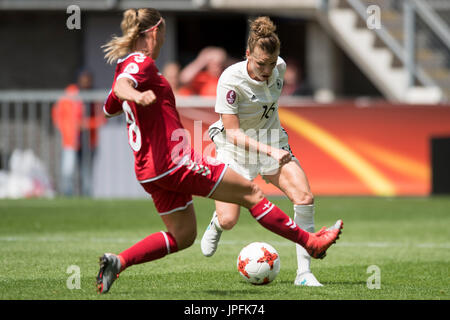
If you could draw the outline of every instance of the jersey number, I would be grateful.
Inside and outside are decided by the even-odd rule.
[[[124,111],[126,116],[126,120],[129,125],[128,130],[129,143],[132,149],[136,152],[140,150],[142,143],[141,135],[140,130],[136,123],[136,120],[131,108],[126,100],[125,102],[124,100],[122,107]]]
[[[273,104],[269,107],[266,105],[263,106],[264,110],[263,114],[260,120],[262,120],[264,118],[269,119],[270,117],[273,113],[275,109],[274,104],[276,103],[271,103]]]

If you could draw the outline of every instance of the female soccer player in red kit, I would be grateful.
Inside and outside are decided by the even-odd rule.
[[[202,196],[221,201],[236,203],[248,209],[253,217],[265,228],[304,247],[313,258],[323,258],[327,250],[338,238],[342,228],[342,222],[316,233],[309,233],[290,223],[290,218],[276,206],[266,199],[257,185],[241,176],[221,162],[198,155],[185,143],[184,130],[175,106],[175,99],[170,85],[157,69],[155,63],[164,42],[165,32],[165,21],[157,10],[150,8],[125,10],[121,24],[123,36],[114,38],[105,45],[106,58],[110,63],[117,61],[112,89],[104,105],[104,111],[107,116],[113,116],[125,112],[130,146],[134,152],[136,177],[146,191],[152,196],[155,206],[167,229],[150,235],[119,254],[105,253],[100,259],[100,269],[97,276],[97,286],[99,293],[107,293],[121,272],[130,266],[155,260],[191,246],[196,238],[196,221],[194,208],[192,202],[192,195]],[[286,159],[280,158],[280,163],[284,163]]]

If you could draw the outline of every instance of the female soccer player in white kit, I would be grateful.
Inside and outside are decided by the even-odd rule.
[[[298,161],[291,152],[286,131],[281,127],[278,112],[278,99],[281,93],[286,65],[280,55],[280,40],[275,32],[276,27],[268,17],[260,17],[251,22],[246,54],[247,60],[235,64],[226,69],[221,76],[218,84],[215,111],[220,114],[220,120],[209,127],[209,134],[216,146],[217,159],[227,164],[246,179],[253,180],[258,174],[284,192],[294,205],[295,218],[290,223],[310,232],[314,232],[314,205],[313,198],[307,178]],[[202,237],[201,248],[204,256],[212,256],[216,250],[222,231],[231,229],[237,222],[240,214],[240,205],[216,201],[216,209],[210,224]],[[322,286],[311,272],[310,267],[311,257],[302,246],[296,245],[298,264],[297,276],[294,285]]]

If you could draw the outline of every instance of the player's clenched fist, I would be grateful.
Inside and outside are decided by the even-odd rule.
[[[148,91],[140,92],[138,93],[134,99],[137,104],[144,106],[150,105],[156,102],[156,96],[152,90],[146,90]]]
[[[286,151],[285,150],[272,148],[271,151],[270,156],[272,157],[279,162],[280,165],[283,165],[291,161],[292,158],[290,153]]]

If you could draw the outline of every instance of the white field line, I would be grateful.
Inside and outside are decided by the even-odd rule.
[[[124,238],[116,237],[118,238],[98,237],[71,237],[54,235],[56,236],[34,236],[29,235],[25,236],[0,236],[0,242],[5,242],[9,243],[18,242],[83,242],[106,243],[135,243],[142,239],[136,238]],[[450,249],[450,243],[407,243],[385,242],[352,242],[338,241],[335,246],[342,247],[353,247],[376,248],[425,248],[423,249],[433,248]],[[222,240],[219,245],[237,245],[244,246],[250,243],[250,241],[240,240]],[[268,241],[275,246],[293,246],[292,242],[287,241]],[[194,244],[200,244],[200,240],[196,240]]]

